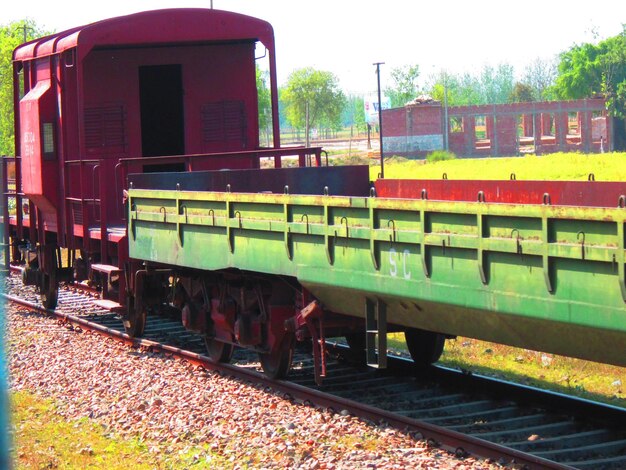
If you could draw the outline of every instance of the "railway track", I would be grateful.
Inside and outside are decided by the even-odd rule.
[[[23,288],[15,275],[8,279],[6,299],[46,313],[56,315],[65,321],[115,337],[128,343],[174,354],[192,363],[270,387],[298,400],[347,412],[376,423],[383,421],[394,427],[427,439],[434,446],[440,446],[461,456],[469,453],[521,468],[600,468],[613,469],[626,468],[626,411],[621,409],[494,380],[466,375],[439,367],[432,368],[416,377],[412,362],[398,358],[390,358],[390,368],[384,372],[362,367],[360,357],[339,344],[329,348],[332,358],[328,364],[328,374],[321,388],[315,385],[312,361],[306,351],[297,351],[288,381],[268,380],[262,373],[256,356],[238,348],[231,364],[211,364],[204,355],[204,341],[201,336],[186,331],[177,318],[149,317],[143,339],[130,339],[125,333],[120,317],[93,304],[93,292],[87,294],[78,288],[62,289],[59,293],[59,308],[54,312],[43,310],[33,289]]]

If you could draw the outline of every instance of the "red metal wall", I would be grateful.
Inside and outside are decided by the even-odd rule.
[[[139,96],[139,75],[138,70],[140,66],[180,64],[182,68],[185,141],[185,154],[197,154],[218,151],[238,151],[258,148],[257,108],[257,97],[255,75],[254,46],[251,42],[243,44],[101,50],[92,51],[85,59],[83,72],[84,82],[84,110],[107,109],[116,114],[122,109],[120,116],[125,120],[125,148],[119,150],[119,142],[111,143],[117,148],[98,150],[95,146],[84,147],[82,153],[90,158],[113,157],[137,157],[142,155],[141,140],[141,122]],[[206,105],[226,101],[242,101],[245,112],[245,141],[207,141],[203,136],[202,108]]]
[[[106,263],[107,244],[100,242],[109,227],[124,226],[125,209],[122,196],[128,172],[162,171],[183,166],[187,170],[230,168],[257,168],[260,162],[254,155],[210,158],[206,154],[258,150],[258,100],[256,86],[255,45],[257,41],[265,46],[269,58],[275,143],[279,143],[276,77],[273,30],[268,22],[243,15],[211,9],[171,9],[145,12],[100,21],[26,43],[13,52],[16,129],[16,153],[22,157],[16,168],[17,186],[37,206],[29,218],[41,238],[47,232],[58,232],[58,245],[95,250],[98,243]],[[186,158],[160,157],[169,154],[186,154]],[[65,232],[83,238],[65,237]],[[25,97],[21,100],[19,90],[24,90]]]
[[[58,202],[58,196],[56,188],[58,177],[58,145],[56,141],[57,115],[57,107],[56,84],[51,78],[51,69],[52,63],[50,58],[37,59],[34,67],[30,67],[26,73],[31,73],[30,81],[35,84],[20,101],[19,106],[20,134],[20,147],[22,154],[22,176],[21,189],[39,208],[47,221],[54,220],[56,206]]]

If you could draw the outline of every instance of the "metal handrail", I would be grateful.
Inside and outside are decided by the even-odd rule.
[[[83,245],[87,246],[89,242],[89,238],[88,229],[92,222],[100,222],[101,217],[96,216],[96,208],[102,204],[101,198],[97,198],[95,194],[96,186],[95,187],[97,171],[102,162],[97,159],[77,159],[75,160],[68,160],[64,161],[64,166],[66,170],[70,167],[80,167],[79,186],[79,197],[65,196],[64,198],[67,205],[68,223],[70,226],[70,214],[72,211],[69,206],[73,204],[80,204],[81,208],[82,218],[83,240]],[[90,184],[86,181],[83,181],[83,177],[89,179],[89,174],[83,174],[84,167],[91,167],[91,175],[92,197],[85,197],[87,189],[83,183]],[[68,226],[68,229],[73,235],[74,229]],[[90,211],[94,212],[90,216]]]
[[[315,155],[317,165],[321,167],[321,159],[322,147],[288,147],[276,149],[261,149],[245,151],[226,152],[222,152],[202,154],[180,155],[147,157],[135,157],[121,158],[118,162],[126,164],[130,163],[155,164],[176,161],[188,162],[188,169],[191,170],[191,161],[205,158],[209,158],[213,159],[222,158],[243,158],[253,156],[257,158],[274,158],[275,166],[277,168],[281,167],[281,158],[287,156],[298,156],[302,165],[305,155]]]
[[[308,154],[317,153],[321,153],[323,147],[286,147],[278,149],[261,149],[245,151],[226,152],[222,152],[202,154],[178,155],[166,156],[142,157],[133,157],[121,158],[119,162],[159,162],[172,159],[181,159],[210,157],[214,158],[223,157],[235,157],[239,156],[244,157],[253,155],[257,155],[261,157],[282,156],[296,156],[302,153]]]
[[[26,199],[22,191],[21,185],[18,177],[20,173],[21,156],[17,155],[13,156],[3,155],[1,159],[2,174],[1,189],[3,200],[2,215],[4,224],[3,229],[3,248],[5,260],[5,265],[8,267],[11,255],[10,250],[10,218],[8,200],[14,197],[16,210],[15,220],[17,237],[22,239],[23,233],[23,224],[22,201]],[[11,162],[15,167],[15,178],[8,178],[8,167]],[[10,183],[14,187],[10,190]]]

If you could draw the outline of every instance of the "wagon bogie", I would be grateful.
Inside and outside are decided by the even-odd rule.
[[[293,290],[284,283],[272,278],[228,271],[221,272],[197,271],[176,272],[171,305],[179,311],[182,324],[188,329],[204,335],[208,358],[214,362],[229,362],[235,346],[249,349],[259,353],[261,360],[272,376],[284,376],[288,370],[293,349],[293,334],[288,333],[283,326],[285,320],[293,316],[295,311]]]
[[[54,244],[46,244],[32,248],[28,245],[23,245],[20,258],[24,260],[25,264],[22,268],[22,281],[24,285],[31,285],[35,287],[40,296],[42,304],[45,308],[53,309],[57,306],[59,282],[67,280],[71,275],[71,271],[67,268],[62,268],[60,249]]]

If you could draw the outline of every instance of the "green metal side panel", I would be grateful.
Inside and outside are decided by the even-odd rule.
[[[363,317],[365,297],[383,299],[388,305],[388,320],[393,323],[451,334],[463,335],[626,366],[625,209],[565,207],[320,196],[136,190],[129,190],[129,249],[131,258],[206,270],[230,268],[296,277],[331,310]]]

